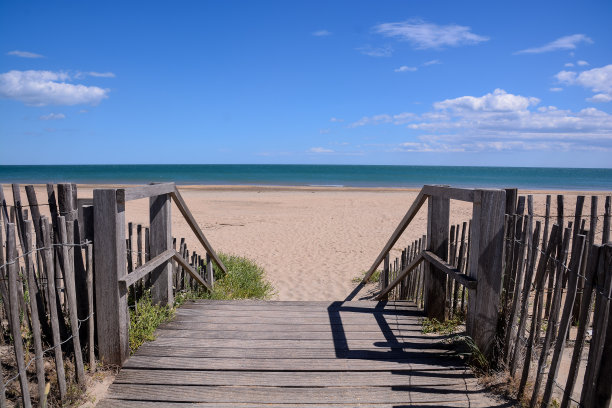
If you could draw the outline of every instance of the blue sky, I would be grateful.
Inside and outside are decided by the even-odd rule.
[[[97,2],[93,1],[15,2],[0,2],[0,164],[177,163],[272,163],[484,165],[586,167],[612,167],[612,4],[608,1],[469,2],[445,1],[289,1]]]

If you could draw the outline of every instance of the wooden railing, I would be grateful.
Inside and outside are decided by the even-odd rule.
[[[348,298],[352,299],[366,284],[397,242],[423,205],[428,201],[427,240],[425,249],[403,268],[392,282],[382,289],[376,298],[381,300],[410,274],[421,262],[425,262],[424,309],[427,316],[443,321],[448,317],[446,282],[447,276],[456,281],[472,292],[468,297],[468,307],[466,327],[467,333],[486,356],[492,353],[497,326],[499,302],[501,290],[504,235],[504,217],[506,201],[506,191],[490,189],[465,189],[440,186],[427,185],[422,188],[412,205],[395,230],[358,286]],[[464,274],[457,268],[447,262],[449,235],[450,199],[469,202],[473,204],[468,273]]]
[[[171,200],[173,200],[186,221],[211,259],[222,272],[226,273],[225,266],[204,235],[174,183],[163,183],[119,189],[94,189],[93,207],[96,308],[98,312],[98,347],[100,360],[107,364],[122,365],[129,356],[129,315],[127,301],[129,287],[141,279],[150,276],[152,301],[157,304],[173,304],[172,268],[171,260],[178,262],[198,284],[211,290],[211,283],[205,281],[184,259],[172,246],[171,219]],[[128,274],[126,262],[125,219],[125,206],[128,201],[149,198],[150,240],[149,246],[151,260]]]

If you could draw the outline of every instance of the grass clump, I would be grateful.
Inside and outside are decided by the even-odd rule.
[[[377,282],[380,280],[380,276],[382,272],[381,270],[376,270],[372,275],[369,280],[369,282]],[[362,271],[360,276],[357,276],[352,279],[353,284],[354,283],[360,283],[363,279],[367,273],[367,271],[363,270],[365,271]]]
[[[459,315],[454,316],[454,317],[443,322],[438,321],[436,318],[431,318],[433,319],[426,318],[422,320],[422,333],[427,334],[433,333],[437,333],[447,335],[453,334],[457,332],[459,328],[463,323],[463,318]]]
[[[170,306],[153,305],[151,298],[150,291],[146,291],[133,310],[130,310],[130,326],[129,339],[130,351],[132,355],[145,341],[151,341],[155,339],[154,333],[158,326],[165,322],[170,321],[174,316],[176,309],[186,301],[198,299],[230,300],[237,299],[269,299],[274,293],[274,287],[264,279],[264,270],[253,261],[243,257],[233,255],[219,254],[220,259],[226,267],[228,273],[220,273],[219,269],[215,268],[215,280],[212,292],[198,286],[176,294],[174,305]]]

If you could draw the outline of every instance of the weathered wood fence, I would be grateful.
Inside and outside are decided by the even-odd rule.
[[[555,404],[565,407],[575,404],[586,407],[609,406],[612,389],[612,320],[610,303],[612,282],[612,246],[610,242],[611,196],[606,197],[603,211],[598,213],[598,196],[591,197],[590,214],[583,215],[585,197],[577,195],[574,215],[564,215],[564,195],[557,195],[557,217],[551,216],[551,195],[546,196],[546,214],[534,214],[533,196],[518,196],[516,189],[488,191],[489,197],[482,200],[479,191],[436,186],[425,186],[397,228],[352,296],[360,289],[383,262],[377,299],[395,298],[413,300],[424,309],[427,316],[442,321],[461,312],[466,314],[466,330],[493,365],[507,369],[510,377],[514,377],[519,385],[516,396],[531,406],[547,407]],[[427,234],[401,251],[401,256],[391,262],[390,253],[424,202],[428,201]],[[474,202],[473,218],[453,227],[448,225],[448,199]],[[570,369],[560,378],[560,363],[565,355]]]
[[[20,185],[12,184],[13,206],[8,205],[0,184],[0,331],[0,350],[6,347],[0,367],[0,407],[16,404],[28,407],[33,403],[39,406],[68,404],[77,395],[70,391],[84,386],[86,368],[94,372],[99,361],[105,364],[121,365],[129,355],[128,339],[129,333],[128,294],[130,290],[134,303],[149,289],[155,303],[171,304],[176,291],[188,290],[196,285],[211,289],[214,279],[214,269],[225,273],[225,267],[206,239],[174,184],[158,184],[120,189],[94,190],[94,199],[78,199],[76,184],[47,185],[47,203],[39,203],[33,186],[25,186],[28,203],[22,203]],[[189,252],[185,238],[181,238],[179,252],[171,233],[171,198],[206,251],[204,258],[193,251]],[[149,198],[150,226],[137,225],[136,251],[133,240],[133,222],[125,223],[125,203],[142,198]]]

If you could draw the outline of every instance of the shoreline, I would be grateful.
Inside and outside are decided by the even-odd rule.
[[[356,192],[379,193],[418,193],[422,187],[363,187],[341,186],[313,186],[291,185],[233,185],[227,184],[223,185],[209,184],[177,184],[176,186],[181,190],[219,192]],[[608,195],[612,190],[583,190],[561,189],[546,189],[518,188],[519,194],[548,194],[555,195],[559,194],[570,195]],[[109,183],[76,183],[78,188],[82,188],[87,190],[97,188],[129,188],[145,184]],[[5,195],[7,187],[10,191],[11,184],[7,183],[0,183],[5,189]],[[36,183],[31,185],[35,187],[43,187],[47,184]],[[458,187],[456,188],[475,189],[479,189],[476,187],[472,188],[464,187]],[[30,183],[22,183],[21,186],[30,185]]]

